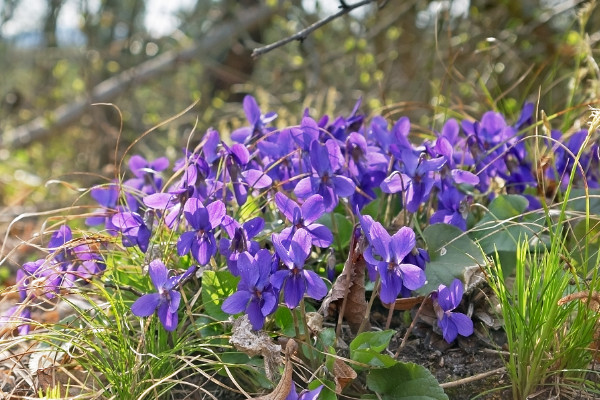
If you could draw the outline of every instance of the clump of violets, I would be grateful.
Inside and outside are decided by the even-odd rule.
[[[179,292],[179,285],[189,277],[197,267],[191,266],[184,274],[172,276],[169,276],[169,272],[161,260],[153,260],[149,266],[149,274],[152,282],[157,292],[143,295],[134,302],[131,307],[132,313],[139,317],[147,317],[151,315],[156,311],[160,321],[166,331],[173,331],[177,327],[178,321],[178,310],[181,299],[181,295]]]
[[[459,334],[463,336],[470,336],[473,332],[473,322],[468,316],[462,313],[453,311],[458,307],[462,299],[464,289],[462,283],[459,279],[455,279],[450,286],[440,285],[437,291],[434,291],[431,296],[433,303],[434,310],[438,320],[438,326],[441,330],[445,341],[449,343],[453,342]]]

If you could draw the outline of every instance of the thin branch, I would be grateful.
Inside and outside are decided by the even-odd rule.
[[[444,389],[463,385],[468,384],[487,377],[498,374],[502,374],[506,372],[505,366],[500,368],[496,369],[485,372],[465,378],[454,381],[443,383],[440,384],[440,387],[444,388]]]
[[[292,35],[282,39],[269,45],[254,49],[252,53],[252,57],[257,57],[267,53],[279,47],[281,47],[293,41],[297,40],[301,42],[307,38],[309,34],[326,24],[360,7],[376,2],[378,0],[364,0],[354,4],[348,4],[344,1],[340,1],[340,11],[318,21],[304,29]]]

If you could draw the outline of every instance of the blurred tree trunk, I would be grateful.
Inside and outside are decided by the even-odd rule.
[[[235,85],[239,85],[248,81],[253,73],[255,64],[251,55],[253,44],[262,42],[262,32],[265,25],[260,24],[252,27],[239,35],[229,48],[218,57],[218,65],[209,69],[209,81],[213,83],[211,90],[211,98],[217,96],[227,101],[234,102],[241,102],[245,94],[237,92],[233,90]],[[258,6],[261,2],[258,0],[223,0],[220,5],[223,15],[223,24],[236,18],[236,12]]]
[[[44,19],[44,24],[43,31],[45,43],[46,47],[56,47],[58,46],[56,30],[57,26],[57,20],[65,0],[48,0],[47,12]]]

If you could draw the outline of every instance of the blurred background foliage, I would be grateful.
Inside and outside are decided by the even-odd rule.
[[[358,98],[363,99],[360,111],[368,115],[382,114],[392,121],[404,115],[410,116],[418,135],[440,127],[447,117],[476,118],[489,109],[501,110],[514,122],[524,101],[535,101],[549,115],[599,98],[600,73],[592,60],[597,57],[600,38],[600,12],[585,1],[517,0],[380,0],[329,23],[300,42],[293,42],[253,60],[252,49],[285,37],[336,11],[342,2],[331,0],[171,0],[169,12],[164,11],[165,2],[137,0],[4,0],[0,2],[0,219],[2,234],[16,214],[56,209],[77,200],[77,190],[114,178],[116,169],[127,148],[143,133],[197,102],[188,112],[153,131],[129,151],[150,158],[166,155],[172,160],[178,158],[193,131],[191,143],[196,143],[210,125],[225,133],[246,122],[240,102],[246,93],[256,96],[263,111],[277,111],[277,125],[296,124],[307,106],[313,116],[349,114]],[[237,26],[239,32],[206,51],[188,58],[178,58],[154,77],[145,81],[133,79],[106,100],[114,105],[91,105],[94,89],[106,81],[167,54],[179,54],[224,26]],[[31,140],[15,141],[15,133],[37,119],[42,122],[41,133]],[[60,111],[80,99],[86,104],[68,124],[58,124]],[[555,128],[566,128],[587,112],[586,105],[558,117]],[[238,22],[255,9],[269,9],[257,23],[240,30]],[[17,237],[27,238],[33,228],[21,222],[10,227]],[[590,12],[578,18],[583,8]]]

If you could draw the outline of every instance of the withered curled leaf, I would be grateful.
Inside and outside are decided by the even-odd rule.
[[[344,266],[342,273],[338,276],[322,304],[319,312],[325,316],[333,314],[335,310],[343,314],[343,317],[348,323],[352,332],[357,333],[365,317],[368,305],[365,296],[365,276],[366,262],[363,256],[363,252],[366,246],[366,239],[362,236],[353,235],[349,254]],[[370,326],[369,321],[365,321],[364,329],[369,330]]]

